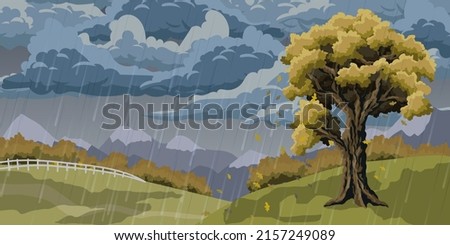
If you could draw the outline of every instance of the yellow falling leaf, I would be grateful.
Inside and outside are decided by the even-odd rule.
[[[268,89],[266,92],[266,95],[270,95],[271,93],[270,89],[269,91]]]
[[[255,141],[258,142],[262,141],[261,140],[261,136],[260,135],[256,133],[254,137],[255,137]]]
[[[328,142],[329,146],[334,146],[335,145],[334,141],[330,140]]]
[[[270,204],[267,202],[265,202],[264,207],[265,211],[268,212],[270,211]]]
[[[312,96],[311,102],[312,101],[317,101],[317,96],[315,92]]]
[[[227,179],[229,180],[233,179],[232,178],[231,174],[227,173]]]
[[[222,189],[216,189],[216,192],[220,194],[224,194],[223,193]]]
[[[374,178],[377,180],[379,180],[379,177],[376,175],[374,175]]]
[[[256,172],[256,177],[261,180],[263,179],[263,175],[259,172]]]
[[[255,188],[256,189],[260,189],[261,187],[259,183],[257,182],[253,182],[252,184]]]
[[[277,77],[277,81],[279,84],[282,80],[282,77],[283,76],[279,75]]]
[[[393,106],[397,104],[397,102],[396,101],[392,101],[388,103],[390,104],[389,105]]]
[[[380,166],[380,170],[383,171],[385,171],[386,170],[384,166]]]
[[[368,145],[373,141],[371,140],[364,140],[363,143],[367,145]]]
[[[401,120],[401,124],[405,126],[407,125],[407,122],[405,120]]]

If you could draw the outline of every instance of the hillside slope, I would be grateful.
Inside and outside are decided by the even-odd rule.
[[[368,172],[369,182],[382,200],[388,203],[389,208],[379,207],[358,208],[350,201],[343,205],[324,209],[323,204],[338,193],[341,180],[341,168],[332,169],[294,181],[266,188],[249,194],[222,208],[205,219],[203,224],[450,224],[450,173],[450,157],[440,156],[425,156],[377,161],[368,163]]]
[[[46,170],[42,167],[40,170],[32,169],[28,172],[24,170],[0,171],[0,224],[150,224],[197,224],[207,215],[228,203],[218,199],[150,183],[143,183],[133,180],[99,173],[93,174],[89,172],[71,170],[67,171],[61,170],[57,173],[55,169]]]

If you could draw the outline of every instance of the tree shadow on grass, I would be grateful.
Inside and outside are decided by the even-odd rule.
[[[403,170],[401,177],[398,181],[391,183],[387,189],[379,192],[380,196],[389,204],[389,208],[371,207],[377,215],[385,219],[394,218],[401,218],[411,224],[450,224],[450,193],[449,189],[450,181],[450,163],[441,163],[432,169],[421,171],[413,171],[409,169]]]
[[[99,192],[91,192],[85,188],[55,181],[50,179],[44,180],[39,180],[34,178],[30,174],[18,172],[11,173],[3,172],[0,175],[0,179],[8,178],[6,182],[0,184],[0,190],[2,190],[2,195],[0,198],[0,210],[16,210],[21,214],[42,209],[49,209],[60,205],[79,206],[86,206],[94,210],[78,217],[68,216],[58,221],[60,223],[78,223],[101,224],[107,224],[119,222],[130,216],[137,215],[150,210],[152,205],[142,202],[148,199],[180,198],[182,195],[171,191],[165,192],[158,191],[154,192],[117,191],[109,189],[105,189]],[[6,176],[9,174],[13,174],[13,176]]]

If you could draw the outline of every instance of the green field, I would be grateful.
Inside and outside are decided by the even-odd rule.
[[[70,170],[69,171],[52,169],[48,171],[44,168],[33,169],[29,172],[25,170],[0,171],[0,224],[196,224],[203,220],[208,214],[228,204],[228,202],[205,196],[150,183],[144,183],[129,179],[98,173]]]
[[[341,168],[332,169],[291,182],[269,187],[250,194],[222,208],[205,219],[203,224],[450,224],[450,157],[436,156],[406,158],[372,162],[368,163],[368,174],[369,182],[378,195],[380,199],[388,203],[389,207],[379,207],[357,208],[351,200],[344,205],[324,208],[323,204],[337,194],[341,183]],[[271,207],[266,212],[267,205]]]
[[[150,183],[143,183],[133,180],[99,173],[95,174],[72,170],[56,172],[56,169],[24,170],[0,171],[0,224],[378,224],[450,224],[450,157],[438,156],[429,156],[369,162],[368,167],[369,182],[381,199],[389,204],[389,208],[379,207],[358,208],[350,201],[344,205],[326,208],[322,205],[337,193],[341,183],[340,168],[329,170],[291,182],[269,187],[250,194],[232,203],[205,196]]]

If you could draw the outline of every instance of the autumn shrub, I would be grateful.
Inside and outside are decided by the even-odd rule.
[[[247,188],[251,191],[255,191],[274,184],[278,184],[294,180],[309,175],[313,175],[325,170],[341,166],[343,162],[343,157],[341,151],[334,147],[322,149],[317,151],[314,157],[310,157],[303,162],[290,157],[284,152],[279,156],[262,159],[258,165],[249,168],[249,178],[247,182]],[[450,155],[450,147],[446,144],[435,146],[428,144],[423,144],[416,148],[406,144],[401,136],[396,136],[389,138],[382,136],[377,136],[370,140],[366,140],[367,147],[366,152],[368,161],[386,160],[404,157],[432,155]]]
[[[255,191],[259,189],[264,188],[271,185],[278,184],[297,179],[304,175],[305,169],[305,163],[292,158],[284,152],[280,156],[276,157],[270,157],[262,159],[258,165],[249,168],[249,178],[247,182],[247,188],[251,191]]]
[[[191,192],[198,193],[211,196],[212,192],[206,181],[205,177],[199,177],[192,173],[184,173],[186,172],[172,170],[171,168],[165,166],[161,167],[156,166],[153,162],[146,160],[140,160],[130,169],[130,173],[134,174],[140,177],[149,182],[155,183],[179,189],[186,190]]]
[[[87,151],[76,146],[73,142],[64,140],[58,141],[52,146],[47,145],[31,140],[26,140],[20,133],[9,139],[0,137],[0,160],[13,159],[41,159],[71,162],[76,162],[107,167],[131,173],[149,182],[159,184],[206,195],[211,195],[211,190],[207,183],[205,178],[197,176],[193,173],[186,173],[174,170],[168,167],[158,167],[150,161],[144,160],[140,160],[137,164],[130,168],[128,166],[128,159],[126,155],[116,152],[112,152],[102,160],[99,160],[95,157],[89,155]],[[24,164],[27,162],[21,162],[18,164]],[[34,164],[31,160],[30,164]]]

